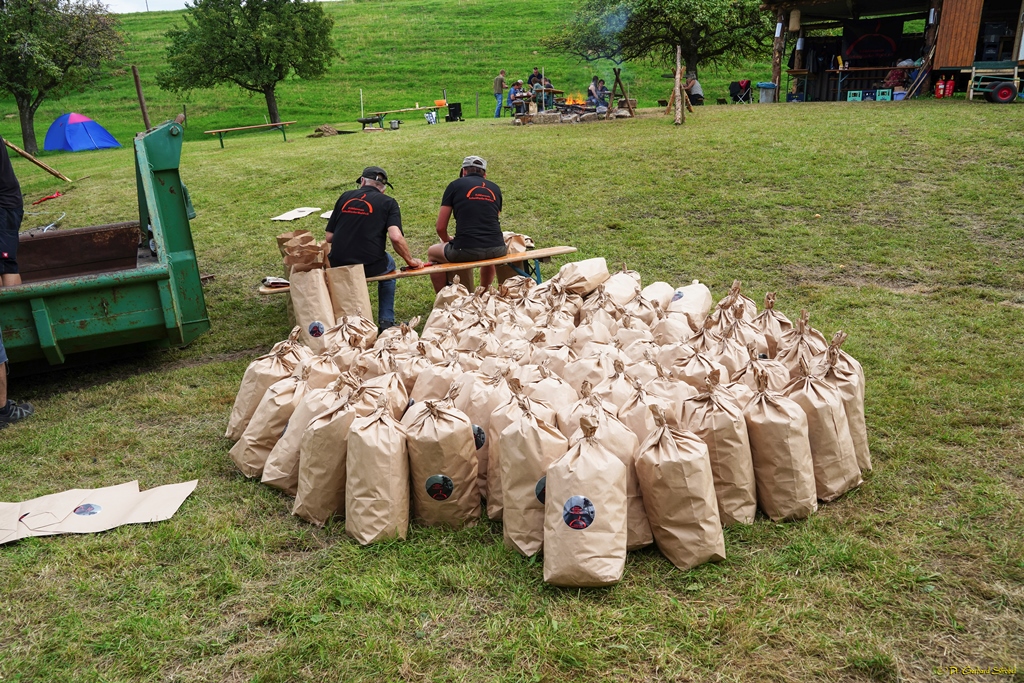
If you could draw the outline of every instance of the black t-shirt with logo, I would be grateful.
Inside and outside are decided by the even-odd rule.
[[[343,193],[338,200],[325,230],[333,235],[329,259],[332,267],[346,265],[363,264],[365,275],[371,277],[387,272],[386,244],[389,225],[402,227],[399,205],[395,199],[370,186],[366,186]]]
[[[23,198],[19,183],[16,177],[8,154],[6,146],[0,138],[0,208],[9,209],[23,209]]]
[[[441,204],[452,208],[456,223],[456,233],[453,239],[453,247],[459,249],[479,249],[504,246],[499,217],[502,207],[502,196],[500,188],[494,183],[480,176],[474,175],[467,175],[450,183],[444,193]]]

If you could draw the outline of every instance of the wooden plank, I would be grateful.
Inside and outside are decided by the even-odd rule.
[[[959,68],[973,64],[979,36],[981,16],[984,0],[961,0],[957,2],[946,2],[943,7],[936,44],[936,54],[934,60],[935,69],[940,71],[952,68]]]
[[[376,116],[387,115],[396,113],[400,113],[420,111],[435,111],[442,107],[436,106],[426,106],[424,107],[417,107],[375,112],[371,113],[371,116]]]
[[[367,282],[407,278],[462,270],[467,268],[474,269],[484,266],[508,264],[531,260],[546,260],[553,257],[575,253],[578,249],[568,246],[555,246],[527,251],[487,260],[470,262],[437,264],[413,270],[395,271],[384,275],[367,278]],[[291,291],[288,287],[272,288],[260,286],[259,293],[265,295],[282,293]]]
[[[213,134],[236,131],[263,128],[276,128],[297,123],[297,121],[289,121],[285,122],[262,124],[223,129],[209,130],[203,132],[206,134]]]

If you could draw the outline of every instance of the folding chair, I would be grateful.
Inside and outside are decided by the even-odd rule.
[[[751,81],[747,79],[745,80],[731,82],[729,88],[731,98],[734,103],[742,103],[753,104],[753,99]]]

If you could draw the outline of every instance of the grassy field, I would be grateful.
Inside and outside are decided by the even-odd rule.
[[[367,112],[431,104],[447,89],[449,101],[462,103],[465,117],[476,117],[476,98],[479,93],[481,117],[494,116],[492,82],[499,69],[506,68],[509,78],[527,78],[533,66],[542,66],[557,88],[584,93],[592,75],[599,75],[612,85],[612,64],[607,61],[591,65],[545,51],[539,40],[572,12],[572,4],[539,0],[348,0],[323,4],[335,21],[334,44],[340,55],[324,80],[309,82],[291,78],[278,86],[279,107],[283,120],[299,120],[297,136],[325,123],[342,124],[349,129],[358,128],[361,89]],[[155,75],[165,67],[166,30],[183,24],[180,11],[119,15],[129,42],[121,65],[88,92],[70,95],[59,101],[45,101],[35,117],[40,149],[48,126],[59,115],[70,110],[83,113],[104,124],[123,145],[142,127],[130,66],[138,65],[152,122],[173,118],[186,105],[190,119],[185,139],[203,139],[202,130],[264,123],[267,112],[264,100],[228,86],[181,96],[158,89]],[[639,99],[641,106],[652,106],[669,95],[672,81],[659,77],[671,69],[650,65],[624,65],[623,76],[631,95]],[[728,95],[728,82],[739,78],[768,79],[771,68],[766,64],[746,64],[742,69],[700,74],[709,103]],[[21,138],[14,98],[0,97],[0,135],[18,142]]]
[[[1024,441],[1021,337],[1024,309],[1023,125],[1017,107],[933,102],[895,104],[706,107],[677,129],[661,114],[608,124],[514,128],[507,120],[407,126],[398,132],[288,141],[251,136],[232,139],[222,151],[214,141],[186,142],[181,168],[200,216],[192,223],[202,271],[217,275],[205,291],[214,329],[187,349],[95,368],[12,379],[12,393],[39,407],[31,421],[5,430],[0,445],[0,500],[13,501],[74,487],[104,486],[137,478],[144,488],[198,477],[200,486],[171,521],[90,536],[31,539],[0,548],[0,589],[5,597],[0,627],[0,681],[345,681],[947,680],[948,667],[1024,666]],[[426,251],[442,188],[469,153],[484,155],[506,198],[505,227],[532,235],[540,245],[566,243],[641,271],[645,281],[702,279],[719,297],[736,277],[756,300],[775,289],[780,309],[795,317],[803,307],[826,335],[843,328],[868,375],[867,418],[876,469],[863,486],[804,522],[727,529],[727,561],[686,572],[675,570],[654,548],[629,555],[624,582],[607,590],[567,591],[544,585],[540,564],[523,560],[502,547],[500,526],[487,523],[458,533],[413,527],[408,542],[360,548],[345,537],[342,522],[317,529],[290,515],[288,499],[234,471],[222,433],[247,361],[288,332],[283,300],[256,295],[258,278],[280,271],[273,235],[292,227],[322,228],[316,216],[286,226],[267,219],[295,206],[329,207],[365,164],[380,164],[391,174],[414,252]],[[68,212],[66,228],[132,217],[132,156],[124,150],[70,155],[59,166],[79,183],[39,209]],[[427,282],[400,283],[398,316],[426,315],[432,299]],[[64,187],[17,158],[14,165],[30,200]]]

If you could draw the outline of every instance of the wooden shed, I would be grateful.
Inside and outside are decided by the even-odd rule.
[[[767,0],[761,7],[775,15],[777,24],[773,56],[773,80],[790,100],[840,100],[854,92],[905,90],[916,84],[928,87],[933,75],[956,79],[958,91],[985,81],[979,74],[995,74],[1019,87],[1019,69],[1024,66],[1024,2],[1020,0]]]

